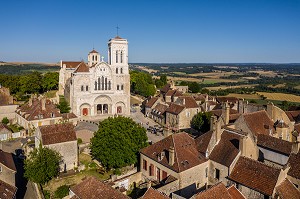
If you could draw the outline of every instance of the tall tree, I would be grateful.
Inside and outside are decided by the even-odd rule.
[[[30,152],[28,159],[25,160],[24,168],[25,170],[24,176],[35,183],[44,184],[48,182],[54,177],[58,176],[59,172],[59,163],[61,159],[61,157],[59,153],[49,148],[40,146],[39,148],[35,148],[32,152]]]
[[[163,85],[166,85],[167,83],[167,75],[166,74],[162,74],[161,76],[160,74],[160,80],[162,81]]]
[[[71,109],[67,101],[63,98],[61,98],[59,104],[56,105],[57,108],[60,109],[60,113],[69,113],[70,109]]]
[[[202,132],[207,132],[210,128],[210,118],[212,114],[208,112],[199,112],[199,113],[195,115],[192,119],[191,124],[192,128],[193,128]]]
[[[59,73],[55,72],[49,72],[45,74],[44,73],[42,80],[41,86],[42,86],[44,92],[47,91],[52,90],[56,90],[58,89],[59,77]]]
[[[94,136],[91,140],[91,148],[92,156],[100,161],[102,165],[108,169],[115,168],[120,168],[128,165],[137,163],[138,159],[138,153],[140,149],[147,146],[147,139],[146,130],[130,118],[119,116],[120,117],[111,118],[111,117],[100,122],[98,131],[94,133]]]

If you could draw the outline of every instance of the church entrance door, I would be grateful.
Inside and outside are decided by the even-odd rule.
[[[86,116],[88,115],[88,108],[83,108],[82,113],[85,117]]]

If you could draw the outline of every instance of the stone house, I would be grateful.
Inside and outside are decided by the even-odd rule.
[[[61,114],[60,111],[52,101],[48,99],[42,97],[36,98],[37,97],[33,97],[29,99],[29,102],[18,108],[17,107],[16,114],[16,120],[19,125],[24,127],[27,130],[31,130],[33,131],[40,126],[46,125],[50,125],[59,123],[63,121],[67,121],[72,122],[75,124],[77,123],[77,118],[74,114],[70,113],[65,114]]]
[[[142,104],[144,113],[146,117],[150,117],[151,115],[152,110],[160,101],[161,103],[161,99],[158,97],[153,97],[151,96],[147,98]]]
[[[151,114],[151,118],[156,122],[164,126],[165,124],[165,113],[168,107],[168,105],[160,103],[159,103],[152,109]]]
[[[12,132],[11,130],[7,125],[0,122],[0,140],[2,141],[7,140],[11,138],[12,138]]]
[[[43,126],[38,127],[36,131],[35,142],[35,146],[36,148],[40,146],[40,143],[43,147],[47,147],[56,151],[61,155],[62,159],[60,163],[60,171],[62,172],[74,169],[78,166],[78,152],[77,139],[73,124],[71,123],[65,123],[61,124],[55,124]]]
[[[228,103],[232,109],[237,110],[238,110],[238,102],[239,102],[238,98],[234,97],[217,97],[216,99],[217,103],[221,104],[226,103]]]
[[[172,89],[168,91],[164,96],[165,103],[166,102],[175,102],[179,96],[183,96],[183,93],[181,91],[177,90],[174,90]]]
[[[78,184],[74,186],[70,187],[69,196],[70,198],[79,199],[100,199],[98,198],[105,199],[128,199],[130,198],[123,194],[119,191],[113,188],[109,185],[103,182],[102,182],[95,177],[91,176],[93,177],[88,177]]]
[[[15,118],[15,111],[18,106],[18,105],[13,104],[13,96],[10,95],[10,93],[9,88],[2,87],[0,84],[0,121],[5,117],[6,117],[10,120],[16,119]]]
[[[16,172],[17,172],[14,162],[13,157],[11,153],[4,152],[3,150],[0,150],[0,180],[3,181],[12,186],[15,186],[16,182],[15,180],[16,176]]]
[[[207,173],[205,172],[208,165],[208,159],[201,153],[197,149],[196,141],[186,133],[178,133],[169,136],[164,139],[145,148],[140,151],[140,159],[141,171],[146,180],[147,181],[151,181],[161,185],[158,190],[168,195],[174,192],[182,196],[191,197],[197,189],[206,185],[207,181]]]

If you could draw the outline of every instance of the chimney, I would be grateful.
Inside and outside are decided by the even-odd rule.
[[[173,166],[173,165],[175,161],[175,150],[173,146],[172,145],[169,149],[169,165],[172,166]]]
[[[185,104],[185,98],[183,98],[182,103],[184,106]]]
[[[215,130],[216,132],[216,127],[217,117],[215,116],[211,116],[210,121],[210,130],[214,132]]]
[[[45,108],[46,104],[46,98],[42,98],[41,101],[42,109],[43,111],[46,110],[46,106]]]
[[[29,104],[28,104],[30,108],[32,105],[32,101],[33,103],[32,97],[30,97],[29,102]]]
[[[206,94],[205,98],[205,102],[208,101],[208,94]]]
[[[273,119],[273,114],[274,104],[271,102],[267,104],[267,112],[269,116],[273,121],[274,117]]]
[[[292,153],[297,154],[299,151],[300,145],[298,141],[296,141],[292,143]]]
[[[241,155],[243,156],[247,155],[245,154],[246,152],[246,141],[247,137],[245,136],[240,136],[239,143],[239,150],[241,151]]]
[[[228,101],[224,103],[222,109],[222,115],[225,125],[229,124],[229,117],[230,111],[230,107],[228,103]]]

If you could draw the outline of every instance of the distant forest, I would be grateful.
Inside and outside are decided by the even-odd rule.
[[[1,65],[5,63],[0,63],[0,74],[14,75],[27,74],[36,71],[38,71],[42,73],[51,72],[58,72],[60,68],[60,66],[54,65],[38,64],[12,64],[6,63],[3,65]]]

